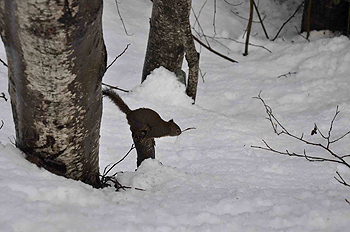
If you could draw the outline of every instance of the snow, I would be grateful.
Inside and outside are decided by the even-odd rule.
[[[311,32],[310,43],[298,34],[293,26],[300,26],[301,12],[285,28],[278,39],[273,42],[266,40],[259,24],[253,24],[251,43],[264,46],[273,52],[257,47],[249,47],[249,56],[242,56],[244,45],[228,40],[218,40],[226,46],[209,39],[212,47],[240,62],[236,65],[216,56],[202,48],[200,66],[205,79],[200,78],[196,103],[192,105],[190,99],[184,94],[184,86],[175,81],[175,76],[163,68],[155,69],[144,84],[140,85],[142,67],[147,41],[151,2],[147,0],[120,1],[119,7],[130,36],[125,34],[116,10],[115,1],[105,0],[104,35],[110,62],[131,42],[130,47],[107,72],[103,81],[133,91],[119,94],[131,108],[148,107],[154,109],[166,120],[173,119],[182,129],[196,127],[178,136],[156,139],[156,160],[145,160],[136,172],[136,152],[132,151],[127,158],[113,169],[122,184],[144,190],[129,189],[115,192],[113,188],[98,190],[82,183],[57,176],[38,168],[24,159],[24,155],[13,146],[14,132],[10,103],[0,99],[1,112],[0,117],[5,123],[0,132],[0,231],[193,231],[345,231],[349,228],[350,206],[344,199],[349,199],[349,188],[343,186],[333,179],[338,170],[346,180],[350,180],[350,170],[343,165],[331,163],[309,162],[304,159],[283,156],[252,148],[252,145],[263,146],[262,138],[277,149],[302,152],[305,148],[308,154],[328,157],[324,151],[273,133],[262,104],[255,98],[261,91],[261,96],[272,109],[276,117],[292,132],[313,141],[323,142],[320,137],[309,135],[315,124],[326,134],[338,104],[340,112],[333,126],[332,137],[337,138],[349,130],[350,107],[349,80],[350,43],[348,37],[335,36],[328,32]],[[122,158],[130,148],[132,140],[125,116],[109,101],[105,99],[100,144],[100,170]],[[246,17],[249,3],[234,7],[218,0],[216,18],[216,35],[228,36],[239,41],[245,41],[242,37],[247,22],[232,14],[230,10]],[[268,15],[264,22],[271,37],[276,34],[280,26],[295,10],[300,1],[286,1],[282,3],[271,0],[261,2],[260,13]],[[202,27],[208,35],[214,35],[213,24],[213,1],[208,1],[199,16]],[[339,154],[348,154],[350,138],[346,137],[330,147]],[[7,92],[7,69],[0,65],[0,92]],[[195,0],[194,9],[197,15],[205,0]],[[6,56],[3,47],[0,51],[0,57],[4,60]]]

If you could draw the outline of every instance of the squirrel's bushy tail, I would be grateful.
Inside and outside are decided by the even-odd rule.
[[[127,115],[132,111],[130,109],[126,104],[120,97],[116,92],[111,89],[106,89],[106,88],[102,90],[103,95],[104,95],[111,99],[113,103],[115,103],[121,111]]]

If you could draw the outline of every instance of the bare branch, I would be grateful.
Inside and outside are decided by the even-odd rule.
[[[248,19],[241,16],[237,13],[231,10],[230,9],[231,13],[232,13],[238,17],[244,20],[249,21],[249,17]],[[260,23],[260,21],[254,21],[253,19],[252,23]],[[263,22],[266,17],[265,15],[263,19],[262,20]]]
[[[134,34],[130,34],[128,33],[122,17],[120,12],[118,4],[121,4],[116,0],[115,0],[117,8],[117,10],[118,14],[123,26],[125,32],[127,36],[131,36]]]
[[[257,6],[254,0],[253,2],[254,8],[256,11],[260,22],[262,26],[264,32],[267,39],[269,39],[269,37],[264,25],[263,21],[261,17]]]
[[[338,163],[342,164],[350,168],[350,164],[343,158],[350,156],[348,155],[337,155],[334,151],[330,149],[330,143],[334,141],[338,141],[346,136],[349,132],[337,139],[330,142],[331,133],[333,129],[333,125],[336,118],[340,112],[337,106],[335,114],[331,122],[328,132],[328,136],[325,136],[321,133],[316,124],[315,125],[314,129],[316,128],[322,138],[326,140],[326,145],[319,143],[312,142],[308,140],[304,139],[303,134],[299,137],[294,134],[290,133],[274,115],[271,108],[269,107],[261,97],[261,91],[256,98],[260,100],[264,106],[270,122],[275,134],[280,135],[285,135],[292,138],[304,143],[307,145],[310,145],[322,148],[322,149],[330,154],[334,158],[324,158],[315,156],[311,156],[307,155],[305,149],[303,154],[299,154],[286,150],[285,152],[276,150],[269,146],[267,142],[263,140],[265,147],[253,146],[251,147],[261,149],[273,152],[284,155],[299,157],[303,157],[309,161],[319,161],[323,162],[324,161]]]
[[[198,26],[203,35],[204,35],[204,31],[200,24],[200,23],[197,16],[196,17],[196,13],[194,11],[193,7],[191,8],[194,16],[196,20],[195,22],[199,23],[198,24]],[[210,45],[206,38],[205,36],[205,39],[208,47],[210,47]]]
[[[289,72],[285,74],[283,74],[278,76],[277,78],[284,77],[288,78],[287,77],[295,74],[298,72]]]
[[[119,57],[122,56],[131,44],[130,43],[128,44],[127,45],[123,51],[117,56],[116,57],[106,68],[106,72],[108,69],[109,68],[110,68]]]
[[[0,62],[6,67],[7,67],[9,66],[5,63],[7,62],[4,62],[0,57]]]
[[[101,84],[103,85],[113,89],[119,90],[125,92],[131,92],[129,90],[125,90],[120,88],[116,86],[114,86],[104,83]]]
[[[275,40],[278,36],[282,30],[285,25],[294,17],[295,17],[296,13],[297,13],[304,3],[303,1],[298,7],[295,12],[294,12],[290,18],[287,18],[289,19],[285,22],[283,24],[279,30],[276,35],[272,40],[272,41],[276,41]]]
[[[112,165],[110,164],[105,167],[104,170],[103,174],[101,178],[102,179],[101,181],[103,182],[107,176],[107,175],[112,169],[126,158],[135,147],[133,143],[132,145],[128,152],[117,162]],[[118,173],[116,173],[111,176],[114,176]],[[109,167],[110,165],[110,168],[108,168]],[[107,171],[107,167],[108,169]]]
[[[229,61],[234,63],[238,63],[238,61],[236,61],[218,52],[214,50],[210,47],[206,45],[193,35],[194,40],[196,41],[201,45],[210,51],[219,56]]]
[[[337,176],[334,177],[339,183],[345,186],[350,187],[350,186],[343,178],[337,170],[336,172]]]
[[[209,38],[217,42],[229,50],[231,50],[226,46],[222,44],[222,43],[217,40],[221,39],[224,40],[228,40],[233,41],[240,44],[245,44],[245,42],[241,42],[231,38],[221,37],[214,37],[216,38],[209,36],[208,36],[204,34],[201,36]],[[249,45],[254,47],[258,47],[264,49],[270,53],[272,53],[272,51],[261,45],[259,45],[253,44],[249,42]]]

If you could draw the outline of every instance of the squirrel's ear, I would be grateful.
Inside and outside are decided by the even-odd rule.
[[[172,118],[171,120],[168,121],[170,122],[174,122]]]

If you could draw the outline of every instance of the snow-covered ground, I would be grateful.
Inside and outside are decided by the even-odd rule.
[[[79,182],[56,176],[29,163],[13,145],[14,135],[10,103],[0,99],[1,117],[5,124],[0,133],[0,231],[226,231],[347,231],[350,225],[350,205],[344,200],[350,197],[350,189],[339,184],[333,177],[338,170],[350,183],[350,171],[345,167],[332,163],[309,162],[304,159],[283,156],[252,148],[252,144],[262,146],[262,138],[276,149],[302,152],[304,148],[311,155],[326,156],[327,154],[321,150],[273,133],[262,104],[255,97],[262,91],[261,96],[272,108],[275,115],[290,131],[313,141],[322,141],[318,135],[309,136],[315,122],[326,133],[338,104],[341,111],[334,124],[332,134],[335,138],[350,130],[350,97],[349,93],[350,53],[350,40],[345,37],[333,37],[327,32],[312,32],[310,43],[297,34],[295,27],[301,24],[301,12],[289,23],[275,42],[266,40],[259,24],[253,24],[251,43],[264,46],[273,53],[258,47],[250,47],[249,56],[242,56],[244,45],[228,40],[220,40],[226,47],[210,39],[210,46],[240,62],[233,64],[216,56],[202,48],[200,64],[204,79],[200,78],[196,105],[192,105],[190,99],[184,94],[184,87],[175,82],[172,74],[162,68],[155,70],[145,83],[140,85],[142,67],[147,42],[151,4],[150,0],[120,0],[119,8],[130,36],[125,34],[113,0],[105,0],[104,35],[110,61],[123,50],[127,43],[131,43],[130,49],[105,73],[104,82],[126,89],[133,89],[131,93],[119,93],[131,108],[148,107],[157,111],[166,120],[173,119],[181,128],[196,127],[175,138],[156,139],[156,160],[146,160],[136,172],[136,151],[132,153],[112,171],[124,171],[117,175],[121,183],[128,186],[142,188],[147,191],[130,190],[115,192],[113,188],[98,190]],[[132,144],[130,132],[124,115],[109,101],[105,100],[101,133],[100,166],[102,172],[105,166],[122,158]],[[215,24],[216,38],[228,37],[241,41],[247,22],[233,14],[231,10],[244,17],[248,15],[248,1],[239,6],[229,6],[223,1],[217,1]],[[284,1],[283,5],[270,0],[260,2],[260,13],[267,16],[264,21],[271,38],[275,35],[280,26],[295,11],[299,1]],[[214,12],[213,1],[195,0],[193,6],[207,35],[214,35],[213,20]],[[344,138],[330,147],[339,154],[349,154],[349,138]],[[7,69],[0,64],[0,92],[7,92]],[[5,59],[5,52],[1,47],[0,58]]]

